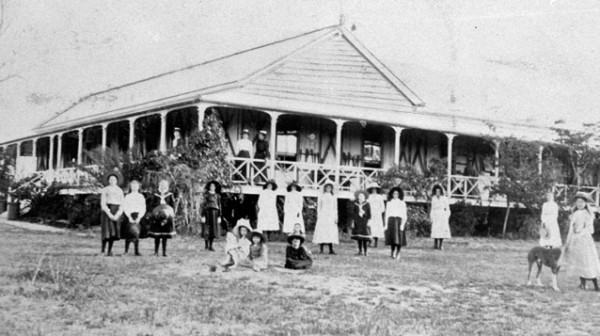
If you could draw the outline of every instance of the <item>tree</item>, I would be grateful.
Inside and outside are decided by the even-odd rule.
[[[582,130],[555,129],[558,136],[557,141],[561,144],[565,146],[569,157],[568,163],[575,174],[575,185],[579,186],[584,185],[596,185],[600,179],[600,151],[597,125],[586,124]]]
[[[550,156],[546,158],[542,161],[542,173],[539,172],[539,159],[538,154],[539,148],[539,144],[519,140],[515,138],[506,138],[500,141],[499,152],[499,167],[505,173],[500,178],[498,182],[491,187],[490,196],[501,196],[506,198],[506,212],[503,227],[503,236],[505,235],[511,207],[513,206],[526,208],[530,213],[533,218],[539,217],[540,203],[544,194],[552,189],[557,180],[557,176],[554,167],[557,164],[555,159]]]
[[[446,179],[446,173],[447,161],[439,159],[431,159],[425,171],[421,172],[411,165],[396,165],[387,170],[378,180],[383,189],[389,189],[398,185],[408,194],[417,199],[425,200],[428,208],[431,201],[431,190],[435,184],[440,184],[443,186]]]

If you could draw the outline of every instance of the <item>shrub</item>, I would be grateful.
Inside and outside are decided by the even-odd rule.
[[[405,229],[410,238],[419,237],[429,237],[431,232],[431,222],[428,215],[423,206],[419,205],[407,205],[407,213],[408,217]]]
[[[452,236],[472,236],[478,227],[479,231],[484,227],[488,228],[487,221],[489,208],[485,207],[471,205],[471,204],[463,201],[455,203],[451,207],[451,215],[449,220]]]

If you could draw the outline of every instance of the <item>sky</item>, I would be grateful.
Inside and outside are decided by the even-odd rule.
[[[404,0],[400,1],[288,0],[284,1],[264,0],[244,1],[234,0],[189,1],[121,0],[75,1],[4,0],[7,4],[5,15],[10,25],[0,38],[0,63],[7,62],[0,76],[11,74],[16,76],[0,84],[0,142],[28,135],[31,129],[87,94],[320,28],[338,23],[343,12],[348,26],[355,25],[354,35],[416,93],[425,103],[428,110],[440,113],[459,114],[551,126],[559,119],[568,125],[600,121],[600,39],[600,0],[471,0]]]

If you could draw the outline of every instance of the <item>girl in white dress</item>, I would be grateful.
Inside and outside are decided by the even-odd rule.
[[[286,196],[284,206],[284,213],[283,232],[287,234],[291,234],[294,230],[294,224],[300,224],[301,230],[303,232],[305,232],[305,227],[302,212],[304,203],[303,196],[301,193],[302,189],[296,182],[292,182],[287,188],[288,193]]]
[[[382,190],[380,186],[376,183],[372,183],[367,189],[369,196],[367,202],[369,203],[371,210],[371,218],[369,224],[371,228],[371,234],[374,241],[374,248],[377,248],[379,238],[385,238],[384,229],[383,217],[385,212],[385,205],[383,196],[380,194]]]
[[[541,218],[541,223],[542,229],[546,232],[546,236],[541,236],[539,243],[542,246],[550,248],[558,248],[562,246],[562,242],[559,228],[558,219],[559,209],[557,203],[554,202],[554,196],[552,192],[546,193],[546,202],[542,205]]]
[[[336,254],[333,249],[333,244],[339,244],[338,216],[337,199],[334,194],[334,186],[333,182],[327,182],[323,187],[323,193],[318,197],[317,219],[313,239],[313,243],[320,244],[320,253],[323,253],[324,245],[329,245],[329,254]]]
[[[265,183],[262,191],[259,196],[257,204],[257,230],[267,233],[271,231],[280,231],[279,219],[276,202],[277,202],[277,196],[275,192],[277,185],[274,180],[270,180]]]
[[[579,192],[574,196],[575,207],[571,216],[569,230],[566,240],[565,247],[560,265],[566,266],[568,272],[576,275],[580,277],[580,284],[579,288],[585,290],[587,279],[593,282],[595,291],[600,291],[597,280],[600,275],[600,263],[597,250],[592,236],[594,220],[594,216],[587,204],[592,202],[585,193]]]
[[[128,253],[130,243],[134,242],[135,256],[140,256],[139,249],[139,244],[140,234],[142,230],[141,222],[146,213],[146,201],[144,196],[139,192],[140,184],[137,180],[130,181],[130,188],[131,192],[125,196],[123,206],[123,213],[124,211],[126,221],[123,236],[126,239],[125,244],[125,254]]]
[[[430,217],[432,223],[431,232],[431,236],[434,240],[434,249],[443,250],[443,240],[446,239],[451,238],[449,223],[449,218],[451,213],[448,199],[444,196],[442,187],[439,185],[435,185],[432,190],[433,197],[432,198]]]

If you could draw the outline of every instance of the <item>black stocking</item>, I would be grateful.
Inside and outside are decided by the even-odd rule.
[[[158,255],[158,252],[160,244],[160,238],[155,238],[154,244],[155,246],[154,252],[155,250],[155,255]]]
[[[127,254],[129,249],[130,241],[128,238],[125,242],[125,254]]]
[[[592,282],[594,286],[594,290],[596,291],[600,291],[600,286],[599,288],[597,278],[593,278],[595,279],[592,279]]]
[[[166,252],[167,246],[167,238],[162,238],[162,248],[163,256],[167,256]]]
[[[136,239],[134,242],[135,254],[137,256],[139,256],[140,255],[139,250],[139,240]]]
[[[213,243],[214,239],[212,238],[211,237],[208,241],[209,250],[212,251],[214,251],[213,247]]]
[[[113,242],[113,240],[109,240],[108,243],[108,249],[107,253],[108,255],[112,255],[112,249],[114,240]]]
[[[320,244],[320,253],[323,253],[324,249],[324,245],[326,244]]]
[[[441,249],[442,249],[443,241],[443,239],[439,239],[439,243],[438,248]]]
[[[102,247],[101,248],[101,253],[104,253],[106,248],[107,240],[103,239],[101,243]]]
[[[328,246],[329,244],[329,252],[330,254],[334,254],[335,253],[333,249],[333,243],[329,243]]]
[[[434,249],[438,249],[438,245],[439,247],[438,243],[439,239],[435,238],[437,239],[434,239]]]
[[[586,289],[586,279],[582,277],[580,277],[580,288],[582,289]]]
[[[359,254],[362,254],[363,250],[363,242],[359,240],[358,241]]]
[[[391,247],[391,257],[394,257],[395,255],[396,247],[397,246],[392,244]]]
[[[364,244],[363,248],[364,246],[364,253],[366,256],[367,252],[368,246],[368,241],[364,241],[363,244]]]

